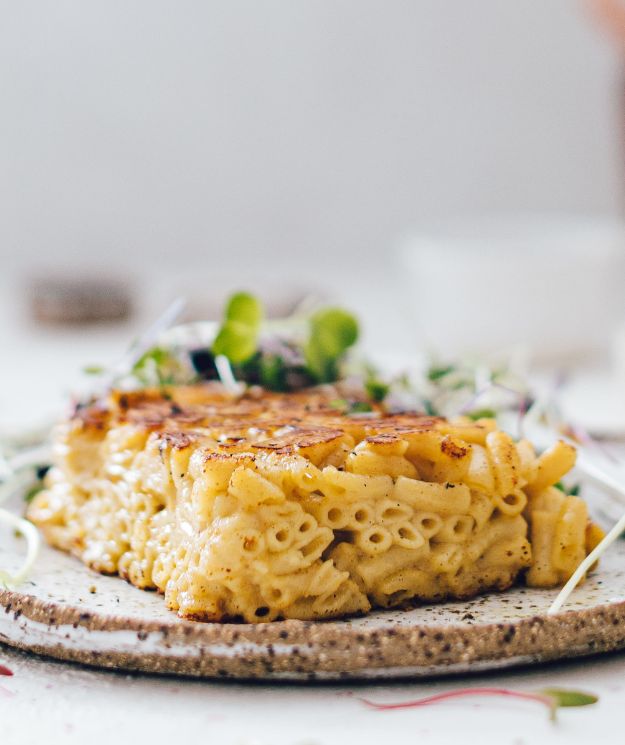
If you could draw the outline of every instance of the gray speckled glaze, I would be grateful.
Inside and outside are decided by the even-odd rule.
[[[603,560],[599,570],[584,585],[576,590],[564,612],[552,617],[545,615],[556,591],[535,590],[522,587],[465,601],[423,606],[409,610],[380,611],[364,617],[332,622],[287,622],[256,625],[196,623],[182,620],[166,608],[162,596],[137,589],[116,577],[104,577],[89,570],[77,560],[45,546],[30,580],[17,591],[0,590],[0,642],[44,654],[98,666],[207,677],[321,680],[440,675],[504,667],[625,648],[625,542],[618,542]],[[19,566],[21,541],[10,537],[0,549],[0,565],[9,569]]]

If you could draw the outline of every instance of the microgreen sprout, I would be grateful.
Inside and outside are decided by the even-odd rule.
[[[384,400],[389,393],[391,388],[391,385],[389,381],[385,381],[372,366],[367,366],[365,372],[364,387],[367,394],[370,399],[375,402],[380,403]]]
[[[163,386],[172,385],[184,381],[186,374],[185,366],[174,351],[157,345],[145,352],[132,367],[132,374],[143,386]]]
[[[215,363],[220,380],[226,389],[232,394],[236,396],[241,394],[244,389],[243,385],[237,382],[228,358],[224,355],[217,355],[215,358]]]
[[[478,409],[470,412],[466,415],[472,420],[476,421],[483,418],[494,418],[497,416],[497,412],[492,408],[484,408],[482,409]]]
[[[339,361],[348,348],[354,344],[358,337],[358,325],[354,317],[346,311],[336,308],[329,308],[318,311],[311,317],[309,338],[304,348],[304,353],[308,369],[316,382],[321,383],[333,382],[339,378]]]
[[[438,381],[451,373],[455,371],[456,367],[453,365],[440,366],[432,365],[427,372],[427,376],[428,380],[434,382]]]
[[[43,479],[48,469],[48,465],[41,465],[46,456],[49,455],[47,447],[39,446],[13,454],[10,458],[2,456],[5,467],[0,484],[0,504],[6,502],[16,494],[22,494],[27,502],[33,499],[43,486]],[[28,576],[34,565],[40,549],[40,537],[37,528],[27,520],[7,509],[0,509],[0,523],[15,531],[26,539],[26,556],[21,566],[16,573],[12,574],[0,568],[0,584],[8,588],[12,588],[22,583]]]
[[[26,539],[26,556],[22,565],[14,575],[0,569],[0,583],[9,588],[15,587],[25,580],[34,565],[40,546],[40,537],[37,528],[27,520],[6,509],[0,509],[0,523],[16,531]],[[28,488],[32,483],[33,477],[30,470],[24,469],[14,473],[0,485],[0,504],[14,494]]]
[[[581,490],[581,486],[578,482],[570,486],[566,486],[560,481],[553,485],[568,496],[578,496]]]
[[[372,405],[365,401],[352,401],[345,399],[336,399],[330,402],[331,407],[341,413],[349,416],[363,414],[370,414],[373,410]]]
[[[37,479],[26,491],[24,495],[24,501],[29,504],[44,488],[43,479]]]
[[[258,338],[263,315],[263,311],[261,303],[249,293],[240,292],[233,295],[229,300],[226,306],[223,322],[212,345],[212,351],[215,356],[223,355],[233,364],[237,365],[247,362],[258,349]]]
[[[487,687],[478,687],[452,690],[419,699],[395,703],[379,703],[364,699],[359,699],[368,707],[380,711],[385,711],[423,707],[448,700],[469,697],[486,697],[493,696],[538,702],[547,708],[551,720],[555,722],[557,709],[565,707],[580,707],[594,704],[599,700],[596,695],[576,690],[552,688],[529,692],[503,688]]]
[[[339,308],[320,309],[308,316],[278,321],[266,321],[261,302],[249,293],[240,292],[232,296],[226,306],[222,323],[217,332],[210,351],[213,358],[222,356],[228,359],[238,380],[254,384],[258,383],[271,390],[284,391],[313,384],[334,382],[341,377],[340,363],[345,353],[358,339],[358,326],[354,316]],[[204,369],[211,370],[207,360],[199,356],[201,350],[195,350],[194,367],[201,373],[196,361],[202,364]]]
[[[26,556],[21,566],[15,574],[11,574],[3,570],[0,570],[0,583],[9,589],[20,585],[28,576],[33,567],[39,552],[40,544],[40,536],[36,527],[26,519],[22,518],[7,510],[0,508],[0,523],[12,528],[17,532],[26,538],[27,543],[26,552]]]
[[[554,615],[558,613],[566,602],[573,591],[595,563],[608,548],[615,541],[622,535],[625,530],[625,512],[618,521],[613,526],[599,543],[580,563],[574,572],[562,588],[548,610],[548,615]]]
[[[225,320],[237,322],[255,329],[259,328],[264,316],[264,311],[261,302],[251,294],[246,292],[239,292],[232,295],[228,301],[225,310]]]
[[[88,365],[82,368],[85,375],[96,376],[102,375],[105,371],[104,367],[100,365]]]

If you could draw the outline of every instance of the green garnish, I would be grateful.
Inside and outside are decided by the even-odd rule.
[[[160,386],[170,385],[175,383],[177,378],[177,374],[180,368],[180,363],[172,353],[168,349],[156,346],[152,348],[143,354],[135,364],[132,369],[132,374],[142,383],[147,386],[156,384]]]
[[[496,418],[496,412],[492,409],[488,408],[484,408],[473,411],[467,414],[468,417],[474,421],[484,418]]]
[[[260,301],[249,293],[244,292],[240,292],[231,296],[227,303],[224,314],[225,321],[236,321],[252,328],[258,329],[263,319],[264,314],[262,305]]]
[[[346,399],[336,399],[330,402],[330,407],[344,414],[349,415],[364,413],[369,413],[373,411],[372,405],[364,401],[349,401]]]
[[[222,355],[226,357],[234,364],[243,364],[253,356],[257,349],[257,330],[240,322],[234,321],[226,321],[219,330],[218,334],[213,343],[212,351],[215,356]]]
[[[554,700],[554,708],[567,707],[580,707],[595,704],[598,700],[598,696],[586,692],[570,689],[546,688],[538,692]]]
[[[471,419],[493,418],[503,413],[520,412],[528,393],[521,380],[507,365],[490,365],[470,360],[449,362],[440,359],[418,375],[383,376],[370,363],[347,354],[360,337],[357,319],[346,310],[336,307],[322,308],[312,312],[296,311],[288,317],[274,320],[266,318],[261,300],[248,292],[237,292],[228,299],[216,334],[214,324],[197,323],[179,326],[168,337],[151,332],[137,348],[144,352],[130,372],[112,378],[111,383],[134,383],[136,387],[165,386],[221,379],[225,386],[235,384],[237,394],[249,386],[259,385],[269,390],[280,392],[294,391],[318,384],[333,383],[345,378],[359,388],[354,396],[364,414],[364,402],[384,403],[385,411],[417,411],[433,416],[452,416],[467,412]],[[96,375],[101,369],[94,366],[87,370]],[[149,340],[157,344],[146,351]],[[347,414],[351,411],[351,405],[342,408]]]
[[[581,707],[594,704],[599,700],[596,695],[576,690],[551,688],[538,691],[525,691],[496,687],[478,687],[451,690],[414,700],[389,703],[380,703],[366,699],[359,700],[368,707],[380,711],[386,711],[424,707],[450,700],[472,697],[485,697],[489,696],[537,702],[547,708],[551,721],[555,723],[557,710],[562,707]]]
[[[358,336],[358,324],[353,316],[340,308],[328,308],[319,310],[309,317],[297,315],[277,321],[265,320],[261,302],[250,293],[238,292],[227,301],[222,323],[209,351],[195,350],[195,360],[198,353],[226,357],[236,379],[252,384],[259,384],[270,390],[286,391],[317,383],[329,383],[339,379],[341,362],[346,350],[355,343]],[[194,364],[199,373],[203,372]]]
[[[369,403],[361,401],[356,401],[351,404],[347,413],[350,415],[364,413],[369,413],[373,411],[372,407]]]
[[[287,369],[282,357],[273,355],[264,355],[260,357],[259,366],[259,373],[261,385],[269,390],[280,392],[288,390],[286,378]]]
[[[437,414],[432,404],[429,400],[424,400],[423,403],[424,413],[428,415],[429,416],[437,416]]]
[[[355,343],[358,337],[358,325],[356,319],[346,311],[336,308],[327,308],[319,311],[312,316],[309,323],[310,331],[309,338],[304,348],[304,355],[308,370],[316,382],[321,383],[333,382],[339,378],[338,362],[347,349]]]
[[[83,367],[83,373],[87,375],[94,375],[94,376],[103,374],[105,372],[105,368],[103,366],[95,365],[91,365]]]
[[[427,373],[427,378],[433,382],[437,381],[455,371],[456,367],[453,365],[449,365],[445,366],[434,366],[430,367]]]
[[[568,496],[578,496],[581,490],[581,484],[577,483],[569,487],[567,487],[560,481],[553,485]]]
[[[248,293],[240,292],[232,296],[227,303],[224,315],[224,320],[212,345],[212,351],[215,356],[224,355],[234,365],[243,364],[252,358],[258,347],[258,337],[263,316],[263,310],[260,301]]]
[[[390,385],[376,378],[373,375],[367,378],[364,383],[365,389],[369,397],[374,401],[380,403],[388,394],[390,389]]]
[[[42,481],[38,481],[28,489],[24,495],[24,500],[29,504],[35,497],[38,494],[44,489],[44,485]]]
[[[133,369],[135,371],[142,368],[151,362],[158,365],[161,365],[167,362],[170,353],[165,349],[160,347],[153,347],[142,355],[136,363]]]

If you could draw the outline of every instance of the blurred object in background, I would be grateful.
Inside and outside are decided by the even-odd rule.
[[[615,142],[615,146],[620,146],[619,159],[620,163],[625,162],[625,33],[625,0],[587,0],[588,6],[595,17],[609,34],[613,41],[620,56],[619,95],[614,94],[617,101],[620,122],[620,142]],[[622,193],[625,182],[625,169],[621,168],[620,172]]]
[[[221,318],[226,300],[233,292],[241,290],[251,291],[262,301],[268,317],[285,317],[294,312],[298,306],[308,298],[316,300],[327,300],[327,290],[322,290],[322,283],[313,278],[306,278],[304,271],[300,275],[282,276],[277,272],[267,275],[233,269],[229,271],[204,267],[196,272],[158,273],[143,275],[137,278],[138,290],[137,299],[145,319],[155,318],[170,301],[182,296],[188,302],[182,321],[217,320]]]
[[[38,322],[60,324],[80,324],[123,321],[131,317],[133,308],[132,290],[128,283],[122,280],[84,277],[40,278],[31,281],[29,287],[30,307],[33,318]]]
[[[594,14],[604,25],[612,35],[624,52],[625,50],[625,2],[622,0],[588,0],[588,4],[591,10]]]
[[[200,278],[217,268],[236,276],[228,288],[260,284],[237,280],[236,273],[297,263],[301,279],[325,263],[325,273],[338,275],[337,262],[353,264],[345,283],[368,275],[377,282],[396,233],[432,217],[524,209],[618,213],[621,204],[617,120],[613,110],[621,61],[592,25],[584,4],[565,0],[467,0],[451,3],[429,0],[278,2],[191,0],[183,11],[169,0],[94,3],[66,0],[48,3],[8,2],[0,24],[0,258],[4,269],[21,272],[125,270],[140,275],[157,268],[170,275],[184,269]],[[387,328],[396,322],[388,312]]]
[[[403,267],[413,318],[425,343],[445,357],[472,352],[484,353],[524,345],[538,363],[564,365],[589,362],[588,355],[595,355],[594,363],[606,358],[614,334],[625,313],[625,224],[622,220],[556,215],[522,215],[451,221],[441,227],[406,240],[400,250],[400,261]]]

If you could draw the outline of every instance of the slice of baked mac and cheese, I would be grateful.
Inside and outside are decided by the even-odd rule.
[[[582,500],[553,486],[575,463],[575,449],[560,441],[537,458],[529,441],[516,442],[496,428],[494,420],[446,419],[409,414],[385,415],[379,406],[366,415],[346,415],[335,408],[336,391],[328,386],[283,394],[251,389],[237,399],[215,383],[125,393],[113,392],[106,403],[83,407],[57,431],[54,468],[48,474],[47,487],[30,504],[29,515],[51,544],[74,554],[98,572],[120,575],[138,587],[161,590],[168,605],[183,617],[211,621],[333,618],[409,602],[471,597],[486,590],[503,590],[521,578],[531,586],[549,587],[564,583],[599,538]]]

